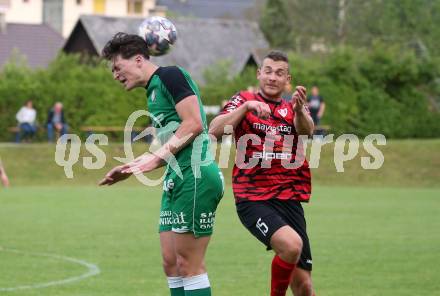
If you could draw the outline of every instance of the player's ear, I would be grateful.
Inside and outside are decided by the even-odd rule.
[[[135,60],[136,64],[140,65],[142,63],[143,59],[143,57],[139,54],[135,56]]]
[[[287,74],[287,83],[290,83],[292,80],[292,76],[289,74]]]
[[[258,70],[257,71],[256,76],[258,80],[261,74],[261,67],[260,67],[256,69]]]

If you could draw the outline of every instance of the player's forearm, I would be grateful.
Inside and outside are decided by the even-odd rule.
[[[231,125],[234,129],[243,119],[248,110],[246,103],[241,106],[235,110],[229,113],[217,116],[211,122],[209,129],[209,134],[211,134],[218,139],[224,134],[225,126]]]
[[[304,111],[300,112],[295,113],[294,123],[296,132],[297,131],[298,135],[305,135],[312,136],[314,129],[314,124],[312,119],[311,116]]]
[[[203,132],[203,125],[201,121],[197,120],[186,120],[188,121],[183,121],[172,137],[159,149],[154,153],[160,163],[160,166],[165,165],[166,161],[171,155],[175,155],[181,150],[193,142],[195,138]]]

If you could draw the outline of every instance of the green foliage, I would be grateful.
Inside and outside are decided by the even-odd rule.
[[[86,59],[75,55],[59,55],[55,61],[45,70],[32,70],[22,64],[18,64],[13,61],[6,65],[0,73],[0,115],[2,119],[0,123],[0,140],[10,139],[11,135],[6,132],[7,127],[16,126],[15,114],[24,102],[28,99],[32,99],[37,112],[37,120],[40,127],[44,127],[48,111],[56,101],[61,101],[64,105],[66,119],[72,131],[77,132],[81,126],[86,125],[120,126],[125,124],[126,119],[134,110],[146,108],[145,97],[141,89],[127,93],[113,79],[105,63],[93,58]]]
[[[288,49],[293,49],[297,52],[310,52],[312,43],[323,43],[328,49],[340,44],[344,44],[359,47],[371,47],[376,40],[389,44],[398,44],[402,46],[416,48],[421,55],[440,55],[440,49],[438,42],[440,35],[440,0],[376,0],[372,1],[356,0],[299,0],[295,1],[283,0],[268,0],[260,22],[262,28],[272,46]]]
[[[362,136],[372,133],[381,133],[389,137],[401,138],[416,137],[440,137],[440,117],[438,109],[440,98],[440,60],[434,57],[420,57],[413,51],[396,46],[376,42],[370,50],[339,47],[325,56],[302,55],[291,53],[290,58],[294,85],[305,85],[308,89],[313,85],[318,85],[326,102],[326,111],[321,124],[331,125],[331,131],[337,134],[349,132]],[[85,125],[122,126],[132,111],[146,108],[145,97],[142,89],[130,92],[124,90],[113,80],[106,64],[96,59],[76,56],[60,55],[46,70],[30,70],[19,57],[4,67],[0,77],[0,140],[10,140],[13,136],[7,131],[7,127],[16,126],[15,113],[28,98],[33,100],[38,113],[37,118],[40,126],[44,127],[48,110],[57,100],[64,103],[67,120],[73,132],[78,133],[80,127]],[[208,68],[205,73],[205,83],[201,88],[202,99],[205,105],[219,105],[237,92],[257,84],[255,67],[249,66],[237,77],[230,77],[228,69],[233,65],[228,61],[223,61]],[[138,124],[145,125],[146,121]]]
[[[321,124],[330,125],[331,131],[337,134],[346,133],[352,133],[363,136],[373,133],[380,133],[390,137],[398,138],[421,137],[440,137],[440,115],[428,97],[440,98],[440,88],[436,79],[439,75],[440,64],[437,60],[427,57],[419,57],[412,51],[403,49],[398,46],[390,46],[377,41],[370,50],[356,49],[348,47],[339,47],[334,51],[325,56],[307,56],[291,53],[289,57],[293,81],[293,85],[304,85],[308,88],[314,85],[319,86],[326,103],[326,112]],[[231,63],[223,62],[208,68],[205,74],[206,83],[202,90],[204,102],[210,105],[219,104],[224,100],[228,99],[238,91],[257,84],[255,76],[256,68],[248,68],[239,76],[232,78],[228,78],[228,68]]]
[[[204,73],[205,83],[201,88],[201,93],[203,101],[205,105],[220,105],[224,100],[228,100],[236,93],[241,90],[246,89],[250,86],[254,86],[257,84],[256,75],[256,68],[251,66],[246,67],[243,72],[235,77],[231,77],[228,75],[229,71],[228,69],[231,65],[230,61],[222,61],[207,68]]]
[[[337,133],[352,132],[360,136],[364,136],[371,133],[380,133],[390,137],[404,138],[413,137],[440,137],[440,128],[438,124],[440,118],[440,114],[427,97],[439,98],[440,94],[435,77],[440,76],[438,71],[440,64],[433,59],[427,59],[417,58],[413,52],[403,50],[397,46],[391,47],[378,43],[370,50],[354,49],[346,47],[342,47],[324,57],[305,57],[294,54],[290,56],[292,72],[295,85],[304,85],[310,88],[313,85],[318,85],[326,103],[326,112],[322,122],[331,126],[333,132]]]

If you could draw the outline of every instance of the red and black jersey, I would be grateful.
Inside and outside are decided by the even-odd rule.
[[[221,114],[225,114],[233,111],[247,101],[255,100],[264,102],[269,105],[272,112],[269,119],[261,119],[249,111],[234,130],[237,151],[235,164],[233,170],[233,190],[236,202],[264,200],[275,198],[285,200],[309,201],[311,191],[311,175],[308,163],[306,159],[294,126],[294,113],[292,104],[283,100],[276,102],[264,99],[261,94],[244,91],[234,95],[224,108]]]

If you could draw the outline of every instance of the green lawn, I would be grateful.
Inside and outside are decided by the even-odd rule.
[[[0,191],[0,246],[8,250],[12,249],[24,252],[18,253],[0,250],[0,289],[51,282],[81,275],[88,270],[83,266],[51,257],[37,256],[33,253],[49,253],[83,260],[98,265],[101,274],[77,282],[45,288],[0,293],[2,295],[52,295],[56,296],[133,295],[167,295],[166,283],[161,268],[157,229],[160,188],[117,186],[111,188],[51,186],[26,187],[22,186]],[[314,281],[318,295],[438,295],[440,288],[440,206],[440,189],[341,187],[322,186],[315,186],[311,203],[305,206],[314,258]],[[242,226],[236,216],[231,192],[229,187],[218,211],[215,232],[207,257],[207,262],[214,295],[219,296],[239,295],[243,296],[268,295],[270,255]]]

